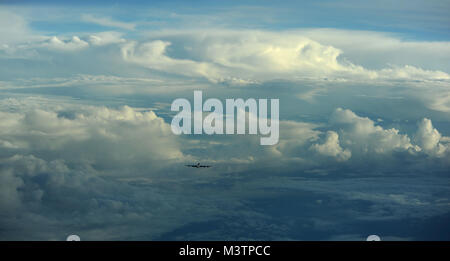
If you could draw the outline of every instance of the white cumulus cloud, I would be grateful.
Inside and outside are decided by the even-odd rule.
[[[77,36],[73,36],[71,39],[67,40],[61,39],[56,36],[53,36],[42,44],[42,46],[47,47],[51,49],[65,51],[72,51],[79,50],[85,48],[89,46],[89,43],[81,39]]]
[[[327,134],[325,142],[322,144],[315,144],[310,148],[312,149],[323,155],[337,158],[337,160],[341,161],[345,161],[349,159],[351,156],[351,152],[347,149],[342,149],[342,148],[339,143],[339,134],[333,131],[328,131]]]
[[[389,129],[385,129],[380,126],[375,125],[374,121],[366,117],[360,117],[350,110],[339,108],[331,115],[331,123],[336,125],[341,129],[340,134],[342,138],[343,145],[352,148],[352,151],[357,151],[361,153],[370,153],[368,152],[383,153],[398,150],[407,150],[414,147],[411,143],[410,138],[405,134],[400,134],[398,129],[393,128]]]
[[[442,137],[438,130],[434,128],[430,119],[424,118],[418,124],[418,129],[415,136],[415,142],[427,153],[439,156],[443,156],[448,151],[449,147],[448,143],[442,144],[440,140],[444,141],[447,140],[446,137]]]

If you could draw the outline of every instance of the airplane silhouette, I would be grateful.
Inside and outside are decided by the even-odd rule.
[[[208,168],[212,166],[208,165],[200,165],[199,161],[196,165],[184,165],[188,167],[199,168]]]

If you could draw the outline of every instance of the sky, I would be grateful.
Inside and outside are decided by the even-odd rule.
[[[83,240],[362,240],[375,233],[383,240],[450,240],[450,63],[450,3],[443,1],[137,1],[0,1],[0,240],[64,240],[68,235],[77,234]],[[201,90],[204,98],[280,99],[279,143],[261,147],[259,135],[174,135],[171,130],[171,103],[179,97],[192,101],[194,90]],[[213,166],[206,169],[186,168],[198,162]]]

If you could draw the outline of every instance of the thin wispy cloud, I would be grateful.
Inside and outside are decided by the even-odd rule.
[[[83,14],[81,17],[82,21],[90,23],[92,23],[107,27],[111,27],[123,29],[128,30],[135,30],[136,24],[134,23],[130,23],[114,20],[113,19],[109,17],[105,17],[97,16],[90,14]]]

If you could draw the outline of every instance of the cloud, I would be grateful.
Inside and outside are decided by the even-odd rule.
[[[444,91],[442,92],[434,93],[427,98],[425,99],[429,99],[426,101],[429,107],[430,108],[437,111],[448,112],[446,113],[450,112],[450,92],[448,91]]]
[[[423,70],[423,69],[408,65],[403,66],[405,67],[399,67],[387,68],[380,70],[380,77],[388,79],[401,79],[410,81],[413,80],[450,80],[450,75],[444,72],[440,71]]]
[[[197,62],[185,59],[174,59],[166,55],[166,48],[172,43],[159,40],[156,41],[148,42],[141,44],[134,42],[129,43],[122,47],[122,58],[126,61],[138,64],[153,69],[175,74],[179,74],[188,76],[197,77],[201,76],[215,81],[218,77],[217,69],[213,66],[207,63]]]
[[[16,13],[2,6],[2,8],[0,11],[0,46],[5,45],[5,46],[19,44],[28,41],[34,41],[39,39],[40,37],[33,32],[29,26],[27,20],[23,16]]]
[[[364,154],[369,153],[386,153],[398,150],[405,151],[405,150],[414,149],[414,147],[411,143],[410,138],[405,134],[400,134],[398,129],[393,128],[389,129],[385,129],[380,126],[376,126],[373,120],[366,117],[360,117],[350,110],[339,108],[334,111],[329,122],[341,130],[339,131],[342,143],[343,146],[352,148],[352,154],[356,154],[356,152]]]
[[[280,157],[280,155],[287,157],[285,158],[294,157],[298,157],[302,155],[301,153],[308,144],[315,141],[319,139],[321,132],[316,129],[321,125],[312,123],[305,122],[289,121],[280,121],[280,140],[276,147],[276,151]]]
[[[136,30],[137,23],[120,22],[100,15],[82,15],[83,22],[114,28],[119,32],[39,32],[31,30],[29,17],[2,10],[0,16],[0,57],[1,77],[0,128],[0,207],[1,239],[64,239],[68,233],[79,233],[83,239],[156,239],[163,238],[202,239],[209,235],[215,238],[278,238],[301,239],[313,234],[327,238],[332,233],[356,235],[375,222],[396,220],[398,225],[448,213],[448,183],[446,179],[450,138],[446,136],[449,106],[448,83],[449,42],[407,41],[397,34],[349,30],[321,29],[283,31],[210,29],[173,31],[158,30],[124,34],[123,30]],[[191,97],[193,88],[208,90],[207,97],[279,97],[281,102],[280,139],[278,145],[261,147],[259,136],[236,135],[210,136],[174,136],[166,122],[174,115],[167,111],[174,97]],[[47,21],[36,27],[57,21],[66,23],[52,29],[73,28],[72,17],[79,21],[79,15],[62,15],[51,22],[41,17],[33,21]],[[182,165],[198,161],[215,166],[206,170],[187,169]],[[152,27],[166,24],[160,13],[161,21],[146,23]],[[417,124],[417,131],[409,124],[427,116]],[[295,100],[298,92],[308,104]],[[50,95],[60,97],[53,100],[45,99]],[[199,223],[206,229],[198,232]]]
[[[449,143],[442,144],[441,141],[448,140],[446,137],[442,137],[438,130],[434,128],[430,119],[424,118],[418,124],[418,129],[415,135],[414,141],[427,153],[438,156],[444,156],[449,149]]]
[[[13,236],[6,231],[0,232],[0,238],[22,238],[48,240],[60,240],[64,238],[68,228],[74,229],[86,239],[105,239],[124,238],[129,232],[122,231],[123,226],[136,227],[135,236],[150,238],[191,220],[201,220],[203,217],[181,215],[178,221],[167,222],[167,216],[179,211],[185,207],[176,206],[181,199],[168,193],[164,196],[159,192],[154,180],[167,179],[177,175],[178,171],[171,171],[174,165],[181,165],[190,159],[181,152],[178,138],[172,134],[168,125],[151,110],[126,107],[116,109],[51,101],[47,99],[34,99],[18,100],[11,98],[0,101],[0,209],[2,213],[0,223],[16,232]],[[98,229],[85,228],[87,224],[95,226],[100,223],[108,224],[109,230],[99,233]],[[187,209],[197,208],[197,199],[187,200],[186,194],[184,198]],[[128,185],[145,181],[145,187]],[[144,232],[138,223],[151,229]],[[214,209],[214,204],[207,209]],[[189,193],[195,198],[194,193]]]
[[[89,43],[85,41],[80,39],[78,36],[74,36],[69,40],[63,40],[55,36],[53,36],[41,45],[50,49],[64,51],[74,51],[78,50],[83,49],[89,46]]]
[[[119,32],[109,31],[111,32],[102,32],[89,35],[88,40],[90,43],[96,46],[100,46],[112,44],[122,43],[126,41],[126,40],[122,38],[123,34]]]
[[[345,149],[345,150],[340,147],[339,142],[339,136],[336,132],[332,131],[328,131],[327,134],[325,143],[321,144],[315,144],[310,148],[313,150],[317,151],[318,153],[323,155],[337,158],[337,160],[341,161],[345,161],[349,159],[351,157],[351,153],[349,150]]]
[[[308,31],[293,31],[275,32],[250,30],[244,31],[222,30],[211,31],[213,30],[192,31],[178,31],[156,32],[150,35],[152,42],[143,43],[147,61],[132,59],[128,56],[124,56],[125,60],[138,63],[155,69],[178,74],[182,73],[176,71],[181,67],[173,66],[167,64],[183,66],[190,64],[195,67],[196,73],[190,76],[200,76],[217,81],[236,78],[259,82],[277,79],[295,80],[311,77],[319,79],[327,77],[331,80],[335,79],[360,80],[403,80],[407,81],[424,80],[432,81],[437,80],[449,80],[450,76],[446,72],[435,70],[425,70],[417,66],[409,65],[394,65],[387,68],[385,66],[378,69],[369,69],[350,61],[344,57],[341,49],[308,38]],[[127,47],[122,53],[129,51],[131,47]],[[355,34],[367,32],[354,31]],[[169,45],[172,52],[167,52]],[[158,65],[160,63],[167,66]]]
[[[399,130],[394,128],[387,129],[376,125],[374,121],[366,117],[360,117],[350,110],[347,109],[337,108],[331,116],[329,124],[327,128],[332,130],[328,131],[325,140],[322,144],[318,143],[312,145],[309,149],[315,151],[322,155],[334,157],[341,161],[349,160],[351,156],[362,158],[369,158],[373,156],[379,156],[390,157],[393,152],[406,152],[403,157],[414,158],[421,154],[439,158],[447,156],[449,149],[449,137],[442,137],[438,130],[434,128],[430,119],[424,118],[418,122],[418,128],[412,139],[406,134],[401,134]]]
[[[204,202],[190,190],[175,194],[150,183],[143,183],[137,180],[137,185],[131,185],[126,181],[115,180],[107,177],[101,177],[94,169],[81,166],[59,159],[47,160],[31,155],[15,155],[10,157],[1,157],[0,162],[0,209],[2,213],[0,220],[1,224],[9,229],[0,231],[0,238],[38,240],[64,240],[68,234],[77,233],[85,240],[150,239],[155,238],[160,234],[174,229],[188,222],[201,221],[215,213],[220,213],[213,202]],[[169,216],[173,217],[168,221]],[[151,167],[148,172],[152,171]]]
[[[448,42],[411,41],[403,39],[401,35],[378,32],[331,29],[302,29],[281,31],[212,29],[197,30],[190,29],[182,31],[168,30],[148,31],[144,33],[147,39],[125,45],[121,52],[125,61],[133,63],[165,73],[204,78],[216,83],[243,86],[277,79],[292,80],[315,78],[319,80],[325,78],[329,80],[385,81],[400,80],[409,82],[418,81],[443,81],[447,83],[450,79],[447,66],[449,47]],[[0,45],[0,49],[9,53],[19,49],[23,52],[42,47],[39,43],[46,39],[43,45],[56,50],[81,50],[90,44],[98,46],[117,44],[122,45],[126,40],[119,32],[79,33],[70,40],[54,33],[54,37],[39,36],[29,28],[28,20],[6,8],[2,17],[4,39],[13,39]],[[117,21],[110,18],[89,14],[81,15],[82,21],[128,30],[134,30],[137,24]],[[440,102],[429,107],[440,108]]]
[[[95,66],[95,70],[104,70],[103,74],[111,71],[106,68],[117,67],[116,73],[134,75],[138,72],[144,78],[146,69],[151,69],[149,73],[171,79],[180,76],[202,83],[204,78],[213,84],[218,83],[228,86],[254,86],[281,80],[295,83],[304,81],[323,84],[325,80],[328,84],[344,82],[386,86],[403,82],[408,89],[420,84],[427,88],[408,91],[408,95],[424,102],[428,108],[447,112],[447,107],[440,88],[424,93],[430,85],[447,85],[450,78],[446,71],[426,69],[427,63],[414,62],[411,66],[406,58],[400,63],[386,59],[389,63],[374,68],[360,64],[349,58],[343,50],[331,44],[324,38],[305,30],[283,31],[279,32],[251,30],[240,31],[220,29],[216,30],[157,31],[149,33],[146,40],[128,40],[119,32],[83,33],[79,36],[69,38],[57,35],[49,38],[45,36],[31,42],[6,46],[1,50],[8,58],[17,57],[33,60],[42,60],[55,58],[62,51],[86,51],[73,57],[64,57],[65,61],[74,61],[76,66],[82,60],[91,64],[95,56],[95,62],[104,66]],[[375,50],[368,49],[358,57],[366,55],[370,61],[372,56],[381,57],[380,53],[374,54]],[[312,102],[311,95],[318,94],[317,89],[299,96]],[[71,69],[86,74],[85,65]],[[380,35],[373,33],[373,40],[387,41]],[[367,32],[354,31],[355,35],[371,35]],[[320,86],[320,92],[327,92],[327,88]],[[90,46],[97,46],[97,48],[86,48]],[[26,72],[33,73],[36,69]],[[441,49],[445,52],[445,45]],[[131,69],[129,64],[134,64]],[[340,43],[336,40],[331,42]],[[361,63],[366,64],[365,60]]]
[[[0,180],[0,208],[3,213],[9,214],[8,212],[15,210],[21,205],[20,198],[18,187],[19,189],[23,184],[23,180],[17,177],[10,171],[1,171]]]
[[[331,46],[325,46],[304,37],[286,34],[278,34],[269,32],[255,31],[242,32],[232,31],[213,32],[209,30],[205,33],[191,32],[162,36],[168,40],[157,40],[141,44],[140,51],[133,55],[134,45],[127,46],[122,50],[125,60],[142,64],[151,68],[168,72],[186,74],[184,70],[188,70],[192,76],[201,76],[214,81],[229,81],[233,83],[232,79],[250,79],[246,81],[268,80],[280,77],[293,77],[294,74],[311,75],[327,74],[337,71],[344,73],[350,71],[363,69],[351,64],[343,65],[336,60],[341,51]],[[184,52],[194,59],[176,59],[169,56],[167,49],[170,45],[177,49],[184,48]],[[172,39],[181,37],[185,40],[182,42]],[[179,70],[180,67],[185,67],[183,71]]]
[[[250,231],[262,224],[273,224],[271,211],[260,197],[262,189],[280,196],[276,202],[286,202],[283,191],[288,191],[291,199],[293,190],[307,192],[298,196],[299,202],[314,213],[323,207],[315,203],[317,198],[333,213],[339,209],[341,215],[355,220],[396,220],[412,215],[419,217],[437,215],[445,212],[446,202],[436,202],[427,194],[430,190],[443,191],[445,187],[427,183],[413,187],[411,179],[392,181],[387,174],[385,183],[363,177],[352,179],[320,179],[320,174],[346,175],[339,166],[350,166],[355,173],[361,168],[353,162],[354,156],[363,157],[365,166],[371,160],[392,170],[402,167],[402,171],[410,166],[389,165],[373,156],[378,153],[390,158],[390,149],[401,149],[406,146],[396,146],[386,149],[386,136],[392,141],[404,139],[402,135],[380,127],[368,118],[361,117],[348,110],[336,109],[329,124],[288,121],[280,121],[280,143],[270,148],[261,148],[258,137],[235,135],[220,137],[178,137],[172,134],[167,123],[150,110],[127,107],[116,109],[65,102],[53,103],[47,100],[30,99],[23,101],[10,98],[0,103],[0,180],[0,208],[3,214],[0,219],[10,230],[0,232],[0,238],[62,239],[69,233],[78,233],[85,239],[156,239],[163,235],[169,236],[190,223],[210,222],[222,217],[228,225],[240,227],[253,221]],[[184,164],[198,159],[213,164],[215,168],[209,172],[182,169]],[[314,216],[313,220],[302,216],[302,222],[314,222],[318,230],[342,223],[325,219],[323,224]],[[356,201],[372,206],[368,209],[362,206],[349,212],[349,203]],[[361,143],[372,148],[361,155],[353,143]],[[192,234],[183,237],[207,236],[193,230]],[[265,207],[248,207],[249,200]],[[398,184],[402,184],[405,195],[398,194]],[[378,142],[385,149],[376,151]],[[231,194],[236,199],[231,202],[227,200]],[[105,229],[100,231],[97,224],[103,224]],[[427,160],[410,155],[414,160]],[[296,224],[283,226],[288,230]],[[245,223],[237,226],[237,219]],[[281,236],[276,233],[263,236]],[[443,143],[447,140],[441,137],[439,142]],[[376,166],[369,174],[378,171]],[[331,167],[338,171],[329,172]],[[435,137],[430,143],[435,144]]]
[[[107,27],[114,27],[127,30],[135,30],[136,24],[134,23],[129,23],[125,22],[117,21],[114,20],[109,17],[101,17],[90,14],[85,14],[81,16],[82,20],[82,21],[96,24]]]
[[[173,161],[183,160],[183,155],[178,146],[177,142],[168,125],[152,111],[139,111],[126,106],[118,110],[99,107],[93,107],[79,108],[75,111],[62,111],[44,110],[36,108],[25,111],[10,113],[0,112],[2,142],[0,143],[6,151],[29,154],[45,158],[52,158],[57,157],[69,162],[96,169],[100,172],[105,171],[119,175],[129,175],[128,171],[122,174],[123,168],[135,169],[134,175],[143,175],[149,163],[155,172]]]
[[[398,67],[402,67],[408,65],[420,68],[426,68],[430,70],[441,70],[448,73],[450,68],[447,62],[450,58],[450,43],[447,41],[412,40],[405,35],[398,33],[393,33],[373,31],[353,30],[347,30],[331,28],[315,28],[310,29],[303,29],[297,30],[298,33],[326,45],[330,45],[340,49],[343,53],[342,57],[366,68],[374,70],[380,70],[384,68],[388,65],[394,65]]]

